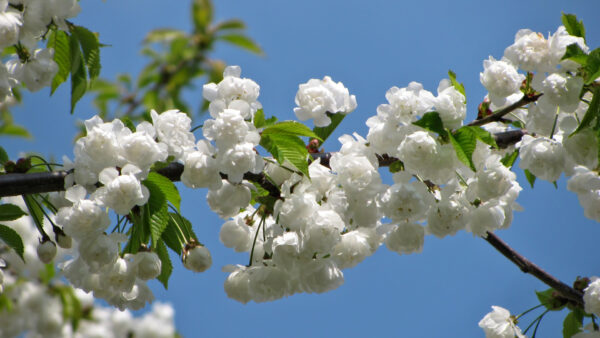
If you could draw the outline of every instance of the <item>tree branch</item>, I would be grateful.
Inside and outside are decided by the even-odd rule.
[[[510,105],[495,112],[491,115],[484,117],[485,118],[475,120],[466,125],[470,126],[481,126],[491,122],[501,121],[504,116],[513,111],[532,102],[536,102],[538,98],[542,96],[542,94],[535,94],[533,95],[525,95],[518,101]]]
[[[520,268],[522,272],[531,274],[544,283],[560,293],[565,298],[583,307],[584,304],[582,292],[575,289],[557,279],[517,252],[493,233],[487,231],[487,237],[481,237],[485,240],[503,255]]]

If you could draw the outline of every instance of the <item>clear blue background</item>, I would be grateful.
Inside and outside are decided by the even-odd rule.
[[[213,56],[242,67],[243,76],[253,78],[261,87],[261,101],[267,114],[290,120],[298,84],[327,75],[344,83],[357,98],[359,107],[343,122],[335,136],[356,131],[364,136],[368,130],[364,123],[385,100],[385,92],[392,86],[404,87],[411,81],[419,81],[434,94],[439,82],[451,68],[466,87],[470,120],[485,93],[479,81],[482,61],[491,55],[499,59],[519,28],[529,28],[547,35],[559,26],[561,11],[576,14],[586,25],[588,44],[593,48],[600,46],[600,2],[591,0],[547,1],[388,1],[314,0],[292,1],[258,0],[250,1],[216,0],[217,19],[239,17],[247,23],[250,35],[265,49],[266,57],[258,57],[221,44]],[[213,268],[202,274],[191,273],[177,263],[167,292],[157,283],[151,283],[157,300],[171,302],[175,308],[177,329],[185,337],[479,337],[484,335],[476,324],[495,305],[503,306],[516,315],[537,304],[534,290],[543,290],[547,287],[531,276],[524,274],[483,240],[463,232],[443,240],[427,236],[422,254],[400,256],[383,248],[357,267],[344,271],[345,284],[338,289],[322,295],[297,295],[270,303],[242,305],[226,297],[222,285],[227,275],[220,270],[226,264],[246,264],[248,257],[224,248],[218,239],[221,220],[206,207],[204,191],[193,191],[180,185],[183,198],[182,213],[191,220],[198,235],[213,253]],[[519,172],[519,181],[524,188],[518,201],[526,210],[516,214],[511,229],[498,232],[499,236],[540,266],[569,284],[578,276],[600,275],[599,245],[600,225],[585,218],[574,194],[566,191],[564,177],[558,183],[558,189],[540,180],[533,191]],[[74,21],[100,33],[101,42],[113,46],[102,50],[102,76],[112,79],[121,72],[138,73],[145,61],[139,53],[140,42],[148,30],[159,27],[174,27],[190,30],[189,1],[125,0],[101,2],[81,1],[83,11]],[[0,137],[0,143],[13,159],[22,151],[36,151],[59,159],[64,153],[72,158],[72,138],[76,133],[75,120],[88,118],[96,113],[88,98],[81,101],[74,116],[69,115],[68,85],[64,85],[51,99],[48,90],[25,96],[25,104],[14,109],[15,121],[28,127],[35,137],[32,141]],[[538,337],[560,337],[564,313],[547,315],[540,328]],[[200,103],[202,91],[198,88],[187,97]],[[524,329],[539,312],[525,316],[520,326]],[[337,150],[334,138],[326,144],[327,150]]]

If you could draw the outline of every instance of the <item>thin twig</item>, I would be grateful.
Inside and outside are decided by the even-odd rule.
[[[533,95],[525,95],[518,101],[508,106],[497,111],[492,114],[481,119],[475,120],[466,125],[471,126],[481,126],[491,122],[501,121],[504,116],[513,111],[532,102],[535,102],[543,94],[537,94]]]

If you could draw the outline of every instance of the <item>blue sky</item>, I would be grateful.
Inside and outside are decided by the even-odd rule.
[[[405,87],[411,80],[420,82],[433,93],[451,68],[466,87],[470,118],[486,92],[478,81],[483,62],[490,55],[499,59],[519,28],[529,28],[547,35],[559,26],[561,11],[576,14],[586,25],[588,44],[593,48],[600,46],[600,1],[428,1],[424,2],[328,0],[279,1],[271,0],[249,1],[217,0],[216,15],[218,19],[237,17],[247,22],[250,34],[265,50],[267,56],[259,57],[219,44],[214,56],[242,67],[242,76],[254,79],[261,87],[261,101],[267,115],[275,115],[282,119],[293,119],[294,98],[299,84],[326,75],[344,83],[357,98],[358,107],[342,124],[326,148],[336,150],[336,136],[356,131],[366,136],[366,119],[376,113],[376,106],[385,102],[384,93],[392,86]],[[220,270],[226,264],[246,264],[247,257],[224,248],[217,238],[222,221],[206,207],[205,190],[196,191],[180,186],[183,198],[182,211],[192,222],[199,237],[213,253],[213,267],[205,273],[193,274],[177,263],[167,292],[157,282],[152,285],[157,300],[170,302],[175,306],[177,328],[184,337],[338,337],[483,337],[476,323],[495,305],[503,306],[516,315],[538,303],[533,291],[546,289],[545,285],[519,270],[484,241],[464,232],[442,240],[427,236],[422,254],[400,256],[383,248],[357,267],[344,271],[345,284],[336,290],[322,295],[297,295],[270,303],[242,305],[226,297],[222,285],[227,275]],[[526,211],[515,214],[511,229],[499,231],[498,235],[535,263],[569,284],[578,276],[600,275],[600,264],[595,253],[600,227],[597,223],[586,219],[575,195],[566,191],[564,177],[559,180],[557,190],[550,183],[538,181],[533,191],[519,171],[519,181],[524,188],[518,200]],[[189,30],[189,1],[126,0],[101,2],[81,1],[82,12],[75,22],[100,33],[101,42],[112,45],[102,50],[102,76],[113,80],[117,73],[139,71],[144,63],[139,53],[140,43],[148,29],[167,26]],[[35,138],[31,140],[0,138],[0,143],[13,158],[21,151],[35,151],[58,158],[65,154],[72,158],[72,139],[76,132],[75,120],[88,118],[96,113],[89,100],[82,100],[73,116],[69,115],[68,86],[64,86],[50,99],[48,89],[25,97],[25,104],[14,109],[15,120],[29,128]],[[564,313],[547,315],[540,328],[539,337],[560,337]],[[201,100],[201,91],[198,87],[187,98]],[[523,329],[540,311],[525,317],[521,325]]]

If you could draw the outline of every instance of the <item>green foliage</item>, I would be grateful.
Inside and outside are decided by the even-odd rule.
[[[178,213],[169,213],[168,225],[162,234],[162,239],[167,246],[179,255],[181,256],[183,248],[193,239],[197,242],[197,238],[192,229],[191,223]]]
[[[492,135],[481,127],[473,126],[463,126],[450,134],[450,140],[460,161],[469,167],[474,171],[476,171],[472,158],[472,156],[477,144],[477,139],[489,145],[497,148],[497,145]]]
[[[201,32],[205,32],[208,28],[213,19],[213,6],[210,0],[194,0],[192,6],[192,17],[194,26],[197,31]]]
[[[71,35],[69,39],[71,66],[71,114],[73,114],[76,104],[83,96],[87,89],[87,80],[84,60],[82,52],[79,46],[79,41],[75,35]]]
[[[156,249],[160,238],[168,223],[168,214],[167,197],[161,188],[167,187],[167,185],[163,185],[163,181],[161,181],[155,177],[152,179],[148,179],[142,182],[148,189],[150,193],[150,196],[147,203],[143,206],[144,214],[144,222],[148,222],[148,227],[150,231],[150,236],[152,240],[152,249]],[[169,188],[164,189],[173,193],[173,191]]]
[[[181,198],[177,188],[174,183],[167,178],[159,174],[154,172],[150,172],[146,180],[153,183],[165,196],[167,201],[171,203],[179,212],[180,208]]]
[[[583,321],[584,313],[580,308],[576,308],[570,312],[565,318],[563,322],[563,338],[569,338],[578,333],[583,331],[580,329],[583,325]]]
[[[164,241],[160,241],[155,251],[161,261],[161,272],[157,279],[161,282],[165,289],[168,289],[168,282],[171,274],[173,270],[173,267]]]
[[[541,304],[549,310],[552,311],[558,311],[562,309],[566,306],[566,299],[559,297],[558,292],[551,288],[541,292],[537,291],[536,292],[537,297]]]
[[[302,173],[306,176],[309,177],[308,166],[308,151],[305,144],[300,137],[289,134],[277,134],[279,133],[265,134],[264,131],[261,137],[260,143],[281,165],[287,160]]]
[[[536,176],[527,169],[524,169],[524,173],[526,177],[526,178],[529,183],[532,189],[534,186],[534,184],[536,180]]]
[[[413,122],[413,124],[423,128],[430,131],[437,133],[442,139],[445,142],[449,141],[448,134],[447,130],[444,128],[443,123],[440,117],[438,112],[432,111],[434,112],[428,112],[423,115],[422,118],[417,121]]]
[[[318,143],[320,147],[329,137],[339,125],[346,116],[346,114],[342,114],[340,113],[334,114],[327,112],[327,116],[331,119],[331,123],[327,126],[323,127],[314,127],[313,132],[323,140]]]
[[[76,36],[84,56],[84,64],[87,69],[90,82],[99,76],[101,67],[100,60],[100,43],[97,34],[90,31],[84,27],[80,26],[74,26],[72,33],[75,37]]]
[[[51,94],[53,94],[60,84],[66,81],[71,71],[71,55],[69,37],[66,32],[59,30],[52,30],[48,40],[47,47],[54,49],[54,60],[58,66],[58,71],[52,81],[51,88]]]
[[[244,35],[240,34],[227,34],[219,36],[219,40],[223,40],[231,44],[247,50],[251,52],[259,55],[263,55],[264,53],[260,46],[250,38]]]
[[[448,73],[449,78],[454,88],[462,94],[465,98],[465,104],[466,102],[466,92],[463,83],[459,83],[456,79],[456,74],[451,70],[449,70]]]
[[[32,218],[39,232],[43,234],[43,223],[44,217],[43,212],[40,206],[35,199],[33,195],[23,195],[22,197],[27,207],[29,214]]]
[[[517,160],[519,154],[519,150],[517,149],[512,152],[508,154],[507,154],[501,159],[501,163],[505,166],[509,168],[513,168],[512,167],[516,161],[516,158]]]
[[[404,165],[402,161],[398,160],[390,164],[389,169],[390,172],[393,173],[399,172],[404,170]]]
[[[63,319],[66,321],[70,321],[73,328],[73,331],[77,330],[78,325],[83,315],[81,304],[72,287],[65,285],[52,286],[52,290],[58,294],[62,304],[62,309]]]
[[[15,220],[27,214],[17,206],[13,204],[0,204],[0,221],[10,221]]]
[[[3,166],[7,161],[8,163],[9,159],[8,155],[6,151],[3,147],[0,146],[0,165],[2,165]]]
[[[318,135],[303,124],[295,121],[285,121],[269,126],[263,130],[262,135],[272,136],[273,135],[281,135],[302,136],[306,136],[311,138],[322,139]]]
[[[24,261],[24,246],[22,240],[20,236],[16,231],[9,227],[4,225],[0,224],[0,238],[4,243],[15,251],[19,256]]]
[[[571,60],[578,63],[579,64],[584,66],[587,62],[588,55],[581,49],[577,43],[573,43],[573,44],[567,46],[565,54],[561,59],[562,60]]]
[[[568,14],[562,13],[561,20],[567,31],[570,35],[584,38],[585,41],[585,28],[582,21],[578,21],[574,14]]]

